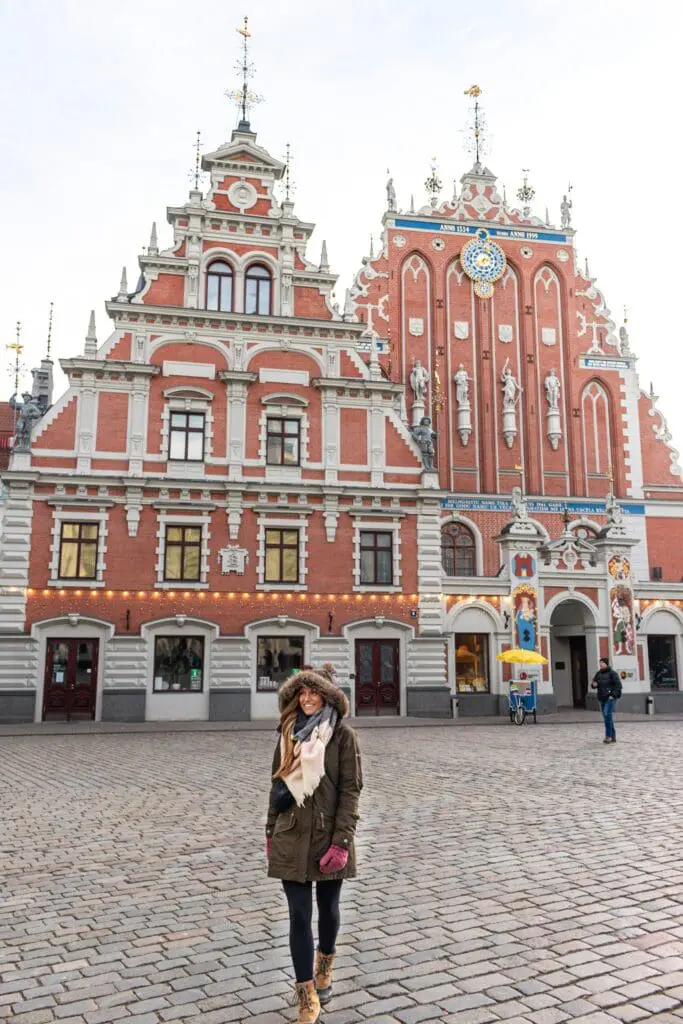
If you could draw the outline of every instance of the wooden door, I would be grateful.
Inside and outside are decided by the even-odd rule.
[[[356,640],[356,715],[399,715],[400,709],[399,640],[367,640]]]
[[[49,638],[47,642],[43,704],[43,720],[49,718],[70,721],[76,719],[94,719],[97,693],[97,671],[99,644],[97,639],[83,638],[73,639]]]
[[[570,644],[570,656],[573,698],[573,705],[577,708],[585,708],[588,688],[588,678],[586,644],[585,637],[571,636],[569,640]]]

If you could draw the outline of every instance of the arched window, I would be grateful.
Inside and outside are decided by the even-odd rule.
[[[244,310],[246,314],[268,315],[271,311],[271,288],[272,284],[270,271],[264,266],[259,264],[253,264],[247,269],[245,277],[245,306]]]
[[[222,261],[215,261],[209,265],[207,272],[206,305],[207,310],[231,312],[233,308],[233,271],[229,264]]]
[[[476,576],[475,540],[470,530],[461,523],[454,522],[445,526],[441,531],[442,564],[444,572],[449,576]]]

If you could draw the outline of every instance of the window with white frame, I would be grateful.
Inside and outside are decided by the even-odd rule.
[[[272,417],[268,415],[266,423],[266,464],[272,466],[300,466],[300,442],[301,424],[299,418]]]
[[[205,412],[188,412],[170,410],[169,448],[169,459],[175,461],[203,461],[204,457],[205,429]]]
[[[258,560],[258,589],[306,590],[308,550],[308,536],[307,521],[303,516],[294,518],[284,517],[276,519],[269,517],[259,517]]]
[[[100,587],[104,585],[104,579],[107,527],[107,512],[101,509],[97,511],[75,510],[68,512],[58,508],[53,514],[49,584],[64,587]]]
[[[166,389],[164,393],[165,403],[162,411],[161,432],[161,451],[169,461],[185,463],[185,467],[192,476],[201,472],[203,462],[212,457],[213,427],[213,419],[211,405],[214,397],[213,393],[205,389],[179,387]]]
[[[210,529],[210,513],[206,512],[200,515],[183,515],[173,512],[161,512],[158,519],[157,540],[157,578],[156,585],[161,588],[201,589],[208,584]]]
[[[299,396],[279,393],[265,396],[262,400],[264,407],[261,413],[259,425],[259,457],[265,464],[268,477],[300,479],[300,469],[307,465],[309,454],[309,425],[306,411],[307,401]]]
[[[355,521],[354,526],[354,590],[399,590],[401,581],[400,542],[400,522],[366,521]]]

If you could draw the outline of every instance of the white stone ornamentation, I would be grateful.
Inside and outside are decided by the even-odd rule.
[[[457,429],[463,447],[467,445],[472,432],[471,413],[471,407],[469,397],[469,385],[470,379],[462,362],[454,376],[454,381],[456,388],[457,418]]]
[[[234,573],[240,575],[244,575],[249,556],[247,549],[232,545],[230,545],[218,551],[221,568],[221,573],[224,575]]]
[[[541,327],[541,340],[544,345],[549,346],[554,346],[557,342],[557,333],[556,328],[550,327]]]
[[[231,204],[243,212],[256,204],[258,197],[256,190],[249,182],[244,181],[234,182],[228,191],[228,198]]]
[[[435,251],[440,252],[444,250],[446,244],[443,238],[437,238],[432,241],[432,247]]]
[[[508,324],[499,324],[498,333],[499,341],[503,343],[510,343],[513,339],[513,326]]]
[[[564,249],[559,249],[556,253],[556,258],[561,262],[567,262],[569,259],[569,253]]]
[[[399,234],[393,236],[393,242],[394,246],[400,249],[406,246],[406,240],[404,236]]]
[[[546,433],[553,450],[557,450],[562,436],[560,409],[559,411],[560,381],[553,368],[549,372],[544,381],[544,385],[548,407],[546,415]]]
[[[424,322],[423,318],[412,317],[414,318],[409,318],[408,324],[409,332],[413,337],[421,337],[424,332]]]
[[[524,246],[520,248],[520,253],[523,258],[527,260],[533,258],[533,249],[528,246]]]
[[[457,340],[467,340],[469,333],[469,323],[465,321],[456,321],[454,324],[454,335]]]
[[[512,372],[508,358],[504,365],[500,380],[503,392],[503,436],[507,447],[511,449],[517,434],[517,406],[522,389]]]

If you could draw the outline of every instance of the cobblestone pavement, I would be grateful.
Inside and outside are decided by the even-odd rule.
[[[335,998],[323,1018],[325,1024],[445,1022],[449,1024],[545,1024],[683,1020],[683,723],[657,722],[650,726],[621,724],[618,744],[603,747],[598,724],[464,729],[364,730],[361,736],[366,781],[359,838],[361,878],[345,885]],[[263,820],[273,736],[266,733],[230,733],[5,737],[0,758],[0,867],[0,1020],[21,1024],[161,1024],[165,1022],[280,1024],[296,1016],[286,999],[290,976],[285,908],[279,884],[264,877]]]

